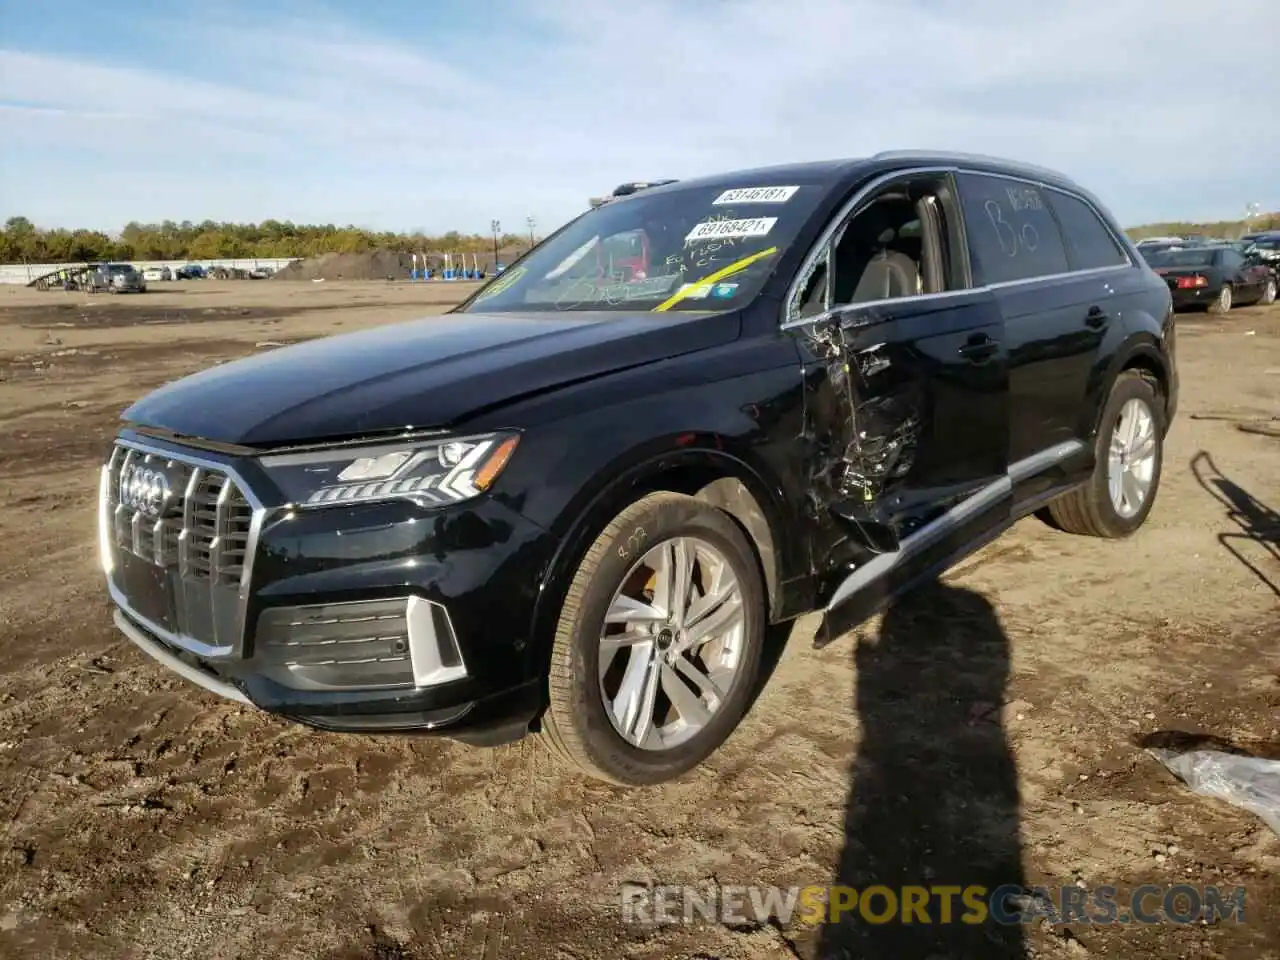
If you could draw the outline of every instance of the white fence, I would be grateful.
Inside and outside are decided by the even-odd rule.
[[[152,267],[167,266],[172,270],[190,263],[202,266],[206,269],[216,266],[247,269],[263,266],[276,270],[300,258],[231,258],[226,259],[194,260],[138,260],[128,261],[140,270]],[[0,284],[15,284],[24,285],[40,277],[61,269],[85,266],[84,262],[41,264],[0,264]]]

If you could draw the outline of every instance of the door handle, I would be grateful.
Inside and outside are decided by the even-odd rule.
[[[1109,315],[1098,306],[1091,306],[1086,314],[1085,321],[1085,325],[1092,329],[1101,329],[1106,326],[1109,321]]]
[[[963,345],[959,349],[959,354],[969,360],[976,362],[982,362],[989,358],[997,352],[999,345],[997,341],[985,334],[975,334]]]

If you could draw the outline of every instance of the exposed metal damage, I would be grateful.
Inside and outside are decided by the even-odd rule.
[[[923,384],[908,372],[909,364],[894,363],[893,345],[876,335],[883,318],[865,312],[853,322],[839,314],[806,328],[806,339],[813,354],[825,368],[825,377],[819,377],[808,406],[806,429],[814,446],[810,479],[810,493],[815,515],[832,515],[853,525],[861,546],[874,553],[890,551],[897,547],[897,537],[886,514],[884,499],[913,466],[922,429],[925,393]]]

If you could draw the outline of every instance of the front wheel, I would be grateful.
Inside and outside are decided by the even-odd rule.
[[[646,496],[620,513],[588,549],[566,594],[552,649],[544,730],[554,749],[595,777],[627,786],[651,785],[679,776],[704,760],[728,738],[744,714],[758,674],[767,611],[765,591],[756,554],[744,533],[728,515],[689,496],[661,491]]]
[[[1164,425],[1158,395],[1151,382],[1136,371],[1124,371],[1116,380],[1103,412],[1095,441],[1096,462],[1093,475],[1084,485],[1051,502],[1047,508],[1055,525],[1066,532],[1113,539],[1129,536],[1142,525],[1151,510],[1159,485],[1162,468]]]

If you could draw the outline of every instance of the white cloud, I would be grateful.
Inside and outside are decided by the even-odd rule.
[[[516,225],[530,211],[547,227],[581,210],[587,197],[625,179],[688,175],[788,160],[855,156],[895,147],[932,147],[1006,155],[1063,169],[1103,196],[1123,220],[1237,215],[1249,199],[1280,208],[1280,134],[1273,119],[1280,94],[1274,0],[1166,0],[1155,8],[1146,0],[1066,0],[1044,13],[1011,0],[793,0],[785,7],[759,0],[692,4],[675,0],[632,0],[624,9],[591,0],[538,0],[521,19],[474,23],[475,36],[396,38],[394,22],[380,36],[339,22],[251,20],[159,25],[173,43],[198,44],[220,79],[200,79],[143,63],[95,62],[23,50],[12,35],[0,56],[0,118],[9,144],[0,158],[1,206],[42,221],[114,226],[132,217],[259,218],[353,221],[377,226],[484,229],[493,215]],[[55,170],[59,183],[41,184]]]

